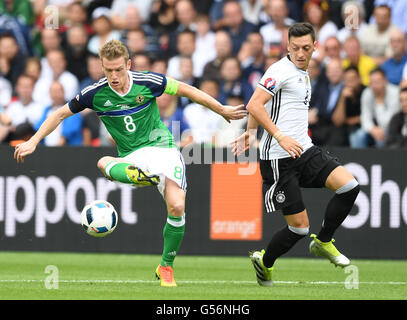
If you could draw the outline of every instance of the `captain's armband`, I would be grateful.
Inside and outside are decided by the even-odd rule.
[[[167,83],[166,88],[164,92],[165,93],[171,95],[176,95],[178,91],[178,88],[179,84],[177,80],[167,77]]]

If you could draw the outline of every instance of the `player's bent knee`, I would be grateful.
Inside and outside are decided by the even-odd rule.
[[[182,216],[184,213],[185,209],[185,205],[184,201],[178,200],[177,201],[173,201],[168,203],[167,205],[168,209],[168,213],[173,216]]]
[[[309,232],[309,226],[303,227],[294,227],[290,225],[288,225],[288,229],[294,233],[295,233],[301,236],[306,236]]]
[[[348,195],[354,197],[356,200],[356,198],[360,191],[360,186],[356,179],[354,178],[341,187],[336,190],[335,193],[338,195]]]
[[[104,171],[105,167],[112,161],[114,160],[114,158],[109,156],[105,156],[101,158],[100,158],[97,163],[97,166],[99,170]]]

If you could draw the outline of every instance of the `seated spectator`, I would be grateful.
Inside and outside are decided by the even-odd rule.
[[[329,8],[327,0],[308,0],[304,6],[304,21],[308,22],[312,24],[315,30],[319,44],[323,46],[327,38],[331,36],[337,36],[338,31],[337,27],[334,22],[329,20]]]
[[[57,29],[45,29],[41,31],[41,46],[42,48],[41,53],[41,57],[44,57],[48,51],[61,48],[62,38]]]
[[[31,26],[34,22],[35,18],[32,6],[31,5],[30,0],[18,0],[20,1],[14,0],[6,0],[0,2],[0,15],[9,15],[18,19],[20,23],[27,26]]]
[[[386,75],[386,77],[391,84],[399,85],[402,79],[403,69],[407,62],[406,41],[406,37],[402,30],[396,28],[391,32],[390,37],[390,45],[392,50],[392,54],[391,58],[385,61],[381,66]]]
[[[249,22],[244,19],[241,7],[238,1],[229,1],[224,4],[223,9],[223,15],[222,24],[220,29],[225,30],[230,35],[232,42],[232,50],[235,55],[238,53],[242,45],[246,40],[249,33],[255,31],[256,26]]]
[[[64,33],[68,30],[75,25],[82,25],[86,32],[89,37],[93,32],[91,25],[87,21],[87,12],[85,6],[81,2],[75,1],[67,5],[66,12],[66,18],[63,23],[59,28],[59,32]]]
[[[31,56],[33,53],[33,49],[31,39],[31,28],[34,22],[35,17],[32,8],[31,1],[27,0],[8,0],[6,1],[0,1],[0,34],[6,33],[10,33],[15,39],[19,48],[19,52],[27,56]]]
[[[220,71],[220,67],[223,61],[232,54],[232,43],[229,34],[222,30],[216,32],[215,37],[215,42],[216,58],[210,62],[205,65],[202,77],[205,79],[209,79],[214,80],[220,83],[221,79]]]
[[[343,49],[344,47],[345,57],[342,63],[342,67],[345,69],[351,66],[355,66],[358,70],[362,80],[362,85],[368,86],[370,79],[370,72],[376,68],[376,64],[374,60],[370,57],[363,53],[361,49],[359,40],[355,37],[350,37],[344,42]]]
[[[121,37],[120,31],[114,30],[112,24],[110,20],[111,13],[109,8],[105,7],[98,7],[93,11],[92,16],[92,25],[95,33],[90,39],[88,45],[88,50],[94,54],[98,54],[100,48],[107,42],[114,39],[119,40]]]
[[[268,0],[265,10],[267,14],[271,21],[261,27],[259,31],[262,36],[264,40],[265,46],[265,52],[267,56],[271,52],[279,51],[281,55],[285,54],[288,43],[287,41],[288,29],[294,22],[292,19],[288,18],[288,10],[287,5],[285,0]]]
[[[202,77],[204,68],[206,64],[216,58],[215,39],[215,33],[211,29],[210,20],[207,15],[201,14],[197,16],[196,21],[197,30],[195,40],[194,64],[195,76],[199,78]]]
[[[357,69],[351,66],[344,71],[344,87],[341,93],[338,103],[332,116],[332,121],[336,127],[347,127],[347,134],[349,137],[349,145],[353,148],[359,148],[360,146],[357,140],[358,135],[357,132],[360,128],[361,100],[361,96],[365,87],[361,82],[360,76]]]
[[[256,26],[259,25],[260,21],[260,13],[262,12],[265,1],[261,0],[240,0],[240,4],[242,9],[242,13],[245,20],[251,23]]]
[[[190,127],[186,120],[184,116],[183,110],[177,106],[177,100],[175,96],[164,94],[157,98],[157,104],[160,114],[161,119],[162,121],[172,134],[178,147],[182,147],[193,142],[193,137],[190,130]]]
[[[149,21],[150,17],[151,10],[154,0],[145,0],[141,1],[127,0],[113,0],[111,7],[112,14],[111,16],[111,20],[115,29],[127,29],[126,22],[126,12],[128,8],[132,6],[136,8],[140,15],[141,21]]]
[[[372,57],[375,61],[378,66],[391,56],[390,41],[390,35],[392,31],[397,27],[391,23],[391,9],[385,5],[375,6],[374,13],[375,22],[370,24],[366,27],[364,31],[361,35],[361,46],[365,54]]]
[[[64,51],[67,63],[67,71],[71,72],[80,81],[87,77],[87,56],[89,55],[89,51],[87,50],[88,36],[85,28],[81,25],[74,25],[68,29],[66,33],[67,37],[67,42]]]
[[[150,71],[163,74],[167,74],[168,61],[164,58],[162,58],[158,57],[152,61],[151,67]]]
[[[229,147],[231,142],[241,135],[242,135],[246,128],[247,118],[236,120],[229,123],[225,121],[219,121],[217,130],[215,138],[215,147],[219,147],[224,148]],[[244,104],[245,100],[243,96],[237,96],[231,95],[227,97],[226,104],[231,105],[237,106],[243,104]]]
[[[47,146],[65,146],[63,145],[77,146],[82,145],[82,116],[80,112],[72,116],[65,119],[59,127],[44,138],[42,143]],[[48,117],[66,103],[63,85],[57,81],[54,81],[50,87],[50,96],[52,101],[51,105],[45,108],[40,119],[35,125],[35,130],[38,130],[47,117]]]
[[[179,80],[192,86],[197,87],[199,82],[198,78],[194,77],[193,72],[193,62],[191,57],[187,56],[181,56],[180,59],[180,65],[179,65],[181,77],[180,76]],[[193,102],[186,97],[178,97],[177,101],[178,105],[178,108],[183,109],[189,104]]]
[[[194,62],[196,57],[195,52],[196,52],[195,47],[195,33],[189,30],[184,30],[178,34],[177,41],[177,54],[168,60],[168,66],[167,75],[181,81],[180,62],[181,56],[187,56],[191,57]],[[195,77],[198,71],[194,70],[194,75]]]
[[[196,22],[197,12],[191,0],[177,0],[175,4],[175,9],[176,19],[178,22],[176,29],[169,34],[168,43],[168,47],[167,54],[169,58],[177,54],[177,49],[178,42],[177,44],[178,35],[182,32],[189,30],[195,33],[197,29]]]
[[[147,50],[147,39],[145,34],[143,30],[141,29],[137,29],[133,30],[128,30],[126,34],[125,43],[129,51],[130,58],[134,57],[135,54],[148,51]]]
[[[393,115],[390,121],[388,129],[388,133],[385,144],[387,147],[394,148],[407,148],[407,88],[402,88],[400,91],[400,104],[401,110]]]
[[[41,55],[40,53],[41,59],[41,76],[52,76],[52,71],[49,65],[48,61],[46,57],[47,53],[52,50],[57,50],[61,49],[62,38],[57,29],[44,29],[41,33]]]
[[[99,56],[93,55],[90,54],[87,58],[87,65],[86,69],[88,74],[88,77],[87,77],[80,82],[80,90],[81,90],[88,86],[93,84],[98,81],[102,78],[104,77],[101,60],[100,60]]]
[[[47,53],[46,58],[51,69],[51,75],[42,74],[38,80],[35,85],[33,97],[35,101],[39,102],[43,106],[51,105],[52,102],[49,93],[49,89],[53,81],[57,80],[63,85],[65,94],[65,100],[69,101],[75,97],[79,89],[79,81],[73,74],[66,70],[67,62],[65,58],[64,54],[62,50],[52,50]]]
[[[143,71],[150,71],[151,69],[151,59],[148,54],[144,52],[140,52],[140,53],[135,54],[132,60],[132,70]]]
[[[34,57],[31,57],[26,60],[26,66],[24,71],[24,75],[25,74],[31,77],[35,80],[35,82],[40,78],[42,70],[41,63],[41,62],[38,58]]]
[[[222,116],[217,114],[197,103],[192,103],[187,106],[184,110],[184,116],[186,121],[189,125],[191,129],[192,134],[194,143],[207,145],[212,146],[214,143],[215,137],[217,130],[220,121],[225,121]],[[217,99],[219,92],[218,84],[212,80],[205,80],[200,84],[200,89],[214,98]]]
[[[368,24],[365,22],[365,18],[366,14],[364,6],[359,1],[355,0],[351,0],[343,3],[341,13],[342,19],[345,26],[339,30],[337,34],[337,37],[341,43],[344,43],[346,39],[352,36],[357,37],[360,41],[361,36]],[[357,15],[356,20],[354,17]]]
[[[12,102],[5,108],[2,120],[3,125],[7,127],[7,134],[2,137],[6,142],[10,142],[14,140],[28,140],[35,132],[34,127],[36,123],[41,117],[44,107],[33,99],[34,79],[24,74],[19,76],[16,87],[17,100]]]
[[[11,84],[13,88],[16,86],[17,80],[22,73],[24,72],[26,60],[27,57],[20,52],[19,47],[16,40],[12,34],[8,32],[4,32],[0,37],[0,74],[8,80]]]
[[[126,8],[125,17],[125,27],[122,33],[122,42],[126,43],[127,40],[130,39],[127,34],[131,31],[137,31],[141,30],[144,34],[145,39],[145,43],[143,51],[149,52],[149,54],[153,54],[157,55],[161,53],[161,50],[159,42],[159,38],[157,32],[147,23],[141,19],[139,11],[135,5],[131,5]],[[139,35],[139,37],[143,35]]]
[[[158,34],[160,46],[163,51],[167,52],[169,44],[169,35],[177,28],[178,24],[176,17],[175,6],[176,0],[158,0],[153,3],[149,23],[148,23],[156,32]]]
[[[392,84],[388,83],[384,71],[378,68],[371,72],[370,77],[370,86],[364,90],[361,99],[361,128],[358,134],[360,135],[361,147],[366,147],[372,144],[377,147],[381,147],[384,145],[389,123],[393,115],[400,111],[399,98],[399,88]]]
[[[243,78],[248,80],[251,85],[254,91],[257,86],[257,84],[261,78],[264,73],[265,67],[265,63],[266,57],[264,53],[264,43],[263,38],[259,32],[253,32],[248,35],[247,39],[248,51],[249,56],[245,60],[241,61]]]
[[[314,57],[321,63],[321,67],[323,68],[333,59],[342,59],[341,51],[342,47],[341,43],[338,39],[338,38],[334,36],[329,36],[325,41],[324,45],[320,47],[316,56]]]
[[[227,57],[223,62],[220,69],[222,80],[219,87],[219,95],[218,100],[223,104],[225,104],[228,96],[243,96],[246,104],[248,103],[254,91],[251,85],[242,76],[242,72],[239,60],[234,57]]]
[[[313,140],[316,145],[325,146],[325,145],[336,146],[343,146],[347,145],[348,141],[346,134],[346,130],[342,127],[336,127],[332,121],[332,116],[337,106],[343,87],[343,71],[340,60],[336,59],[329,62],[329,63],[326,67],[326,76],[328,80],[327,94],[325,98],[326,103],[320,103],[316,110],[315,120],[313,124],[310,123],[309,129],[311,130],[311,135]]]

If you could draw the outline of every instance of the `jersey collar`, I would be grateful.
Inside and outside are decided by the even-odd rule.
[[[118,92],[110,86],[110,85],[109,81],[108,84],[111,90],[115,93],[121,97],[124,97],[125,96],[131,91],[133,84],[131,72],[128,69],[127,74],[128,72],[129,83],[129,87],[126,93],[122,94]]]
[[[289,54],[287,54],[286,58],[290,61],[297,70],[306,74],[308,74],[307,70],[304,70],[297,67],[292,61]]]

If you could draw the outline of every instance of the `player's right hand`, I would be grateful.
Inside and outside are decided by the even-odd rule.
[[[24,163],[24,158],[34,152],[36,148],[36,144],[34,143],[30,140],[26,141],[26,142],[16,145],[14,155],[14,159],[18,160],[17,161],[17,163]]]
[[[238,156],[243,153],[250,148],[250,147],[256,140],[256,136],[257,130],[253,130],[252,134],[249,133],[249,131],[246,131],[229,144],[232,148],[231,152],[232,152],[234,156]]]
[[[297,158],[301,157],[301,154],[304,150],[302,146],[294,139],[288,136],[283,136],[279,141],[280,146],[286,151],[289,153],[292,158]]]

